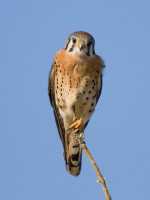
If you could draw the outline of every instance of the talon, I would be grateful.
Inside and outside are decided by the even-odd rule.
[[[69,127],[69,129],[73,128],[78,129],[82,127],[83,122],[81,118],[77,120],[72,123]]]

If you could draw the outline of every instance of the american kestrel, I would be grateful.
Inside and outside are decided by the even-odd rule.
[[[56,122],[60,137],[63,145],[64,151],[64,156],[66,163],[66,167],[70,174],[76,176],[80,174],[81,166],[82,155],[82,151],[80,143],[78,138],[81,134],[83,135],[84,130],[87,125],[101,94],[102,86],[102,74],[104,63],[101,57],[96,54],[94,49],[95,41],[93,37],[89,33],[80,31],[81,32],[75,32],[70,35],[66,43],[65,48],[59,50],[55,55],[50,74],[49,78],[48,89],[51,104],[53,108]]]

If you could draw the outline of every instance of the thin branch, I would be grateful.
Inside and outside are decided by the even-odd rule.
[[[90,151],[87,146],[85,142],[81,140],[81,146],[87,156],[91,162],[92,165],[96,173],[97,178],[98,178],[97,182],[102,185],[102,189],[103,189],[105,195],[105,199],[107,200],[111,200],[111,198],[108,187],[107,186],[106,182],[97,164],[96,163],[96,162]]]

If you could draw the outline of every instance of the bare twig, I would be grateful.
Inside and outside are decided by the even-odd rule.
[[[92,165],[96,173],[97,178],[98,178],[97,182],[102,185],[102,188],[105,194],[105,199],[107,200],[111,200],[111,198],[108,187],[107,186],[106,182],[97,164],[96,163],[96,162],[90,151],[87,146],[85,142],[81,140],[81,146],[85,153],[88,157],[91,162]]]

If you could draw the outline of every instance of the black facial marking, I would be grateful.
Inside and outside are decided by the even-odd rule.
[[[76,43],[76,38],[73,37],[72,40],[73,43]]]
[[[73,45],[69,50],[69,52],[72,52],[73,50]]]
[[[87,44],[87,50],[88,48],[87,56],[90,56],[90,52],[91,46],[93,50],[93,54],[95,54],[94,49],[94,40],[90,40]]]
[[[92,45],[92,41],[89,41],[87,45],[88,48]]]
[[[69,38],[66,45],[65,49],[67,49],[70,41],[70,38]]]

